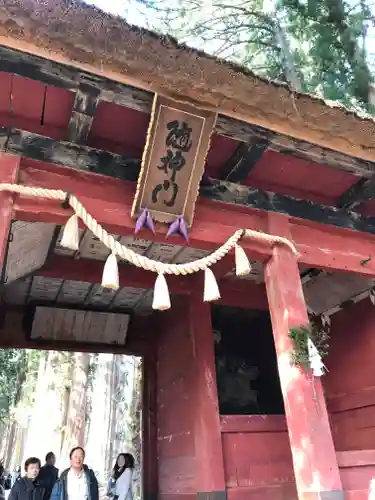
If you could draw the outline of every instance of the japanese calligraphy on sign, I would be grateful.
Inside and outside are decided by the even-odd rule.
[[[209,147],[211,134],[216,120],[216,114],[211,112],[197,109],[189,105],[182,104],[156,95],[148,133],[148,141],[145,148],[141,170],[138,181],[137,191],[132,210],[132,216],[136,216],[140,210],[147,208],[154,219],[160,222],[168,223],[174,220],[176,216],[183,216],[188,226],[192,225],[196,200],[198,195],[199,185],[204,169],[206,157]]]

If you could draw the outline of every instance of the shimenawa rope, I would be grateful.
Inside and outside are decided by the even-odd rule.
[[[162,273],[178,275],[185,275],[203,271],[223,258],[231,249],[235,247],[239,240],[244,236],[268,243],[272,246],[276,244],[282,244],[288,246],[295,255],[299,255],[292,242],[285,238],[277,236],[270,235],[249,229],[243,230],[239,229],[220,247],[212,253],[205,257],[192,262],[181,264],[170,264],[159,262],[138,254],[126,246],[121,244],[117,241],[89,214],[85,208],[74,195],[70,195],[64,191],[60,190],[49,189],[30,187],[21,185],[0,183],[0,191],[7,191],[30,197],[46,198],[63,202],[68,198],[69,204],[75,213],[83,222],[86,226],[107,248],[129,262],[138,267],[158,273]]]

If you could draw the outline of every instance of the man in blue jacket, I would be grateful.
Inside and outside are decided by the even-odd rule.
[[[50,500],[99,500],[98,482],[93,471],[84,464],[85,453],[82,447],[74,447],[69,454],[70,462],[70,468],[66,469],[60,476],[53,488]]]

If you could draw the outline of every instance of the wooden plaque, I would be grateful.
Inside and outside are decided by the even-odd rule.
[[[147,208],[154,220],[164,223],[172,222],[177,216],[183,216],[189,228],[192,224],[195,205],[198,194],[200,181],[204,170],[207,153],[209,149],[211,136],[216,120],[217,114],[212,112],[201,110],[189,105],[178,103],[169,99],[155,95],[146,144],[143,156],[142,166],[138,181],[137,190],[132,210],[132,217],[137,216],[143,208]]]

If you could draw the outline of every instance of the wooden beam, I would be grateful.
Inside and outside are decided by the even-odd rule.
[[[137,158],[130,158],[89,147],[53,139],[21,130],[0,127],[0,150],[16,153],[24,157],[43,162],[71,167],[83,171],[101,174],[113,178],[136,182],[139,173],[141,160]],[[334,207],[317,204],[309,201],[265,191],[259,189],[205,177],[201,183],[200,196],[212,200],[235,205],[250,209],[254,208],[271,212],[277,212],[301,219],[353,230],[375,234],[375,218],[362,216],[361,214]]]
[[[304,220],[368,233],[375,234],[375,217],[367,217],[355,212],[343,210],[339,208],[315,203],[307,200],[299,199],[290,196],[282,195],[259,189],[214,179],[209,179],[211,180],[200,187],[200,196],[211,200],[228,204],[233,204],[239,207],[263,210],[269,212],[273,212],[280,213]]]
[[[76,91],[75,98],[68,127],[68,141],[82,144],[86,143],[90,132],[96,110],[99,103],[100,91],[97,87],[85,82],[81,82]]]
[[[36,272],[36,275],[47,278],[52,278],[93,283],[101,283],[104,262],[68,258],[53,254],[44,267]],[[250,307],[261,310],[267,310],[267,300],[264,286],[249,280],[237,280],[233,279],[225,279],[219,283],[222,298],[215,303],[222,305],[235,305],[239,307]],[[119,272],[120,286],[147,289],[153,289],[157,275],[129,265],[119,264]],[[201,286],[201,293],[203,297],[203,280],[197,281],[195,275],[185,276],[167,276],[168,287],[171,293],[182,295],[190,294],[193,290],[197,290],[197,286]],[[219,263],[212,268],[216,276],[216,270]]]
[[[269,141],[265,139],[254,139],[249,143],[241,143],[236,150],[230,159],[222,166],[220,174],[221,179],[232,182],[241,182],[247,179],[249,175],[269,145]]]
[[[149,339],[145,334],[150,332],[150,318],[136,317],[131,321],[126,342],[124,346],[120,346],[112,344],[108,344],[80,343],[76,341],[59,341],[36,339],[28,339],[24,326],[26,309],[22,307],[3,307],[2,311],[5,315],[5,321],[0,330],[0,348],[38,349],[39,350],[54,350],[95,353],[108,353],[132,355],[143,356],[147,350],[149,343]]]
[[[101,100],[150,114],[153,97],[152,93],[96,75],[47,59],[2,46],[0,50],[0,71],[11,73],[39,81],[45,84],[66,89],[75,92],[81,81],[89,80],[91,85],[96,86],[100,91]],[[367,178],[371,177],[373,173],[373,167],[372,163],[308,143],[304,141],[298,140],[286,135],[276,134],[262,127],[250,124],[231,118],[219,115],[216,127],[216,133],[247,143],[255,136],[261,139],[270,140],[270,148],[281,153],[290,154],[317,162]]]
[[[290,328],[303,326],[309,323],[296,257],[282,245],[274,248],[272,257],[265,267],[265,279],[278,364],[279,377],[284,403],[298,496],[298,500],[317,500],[323,497],[328,500],[343,499],[342,486],[321,380],[311,374],[310,370],[301,368],[294,365],[291,358],[294,347],[289,334]],[[291,238],[289,225],[287,219],[280,216],[274,218],[271,222],[269,231],[280,236]]]
[[[43,277],[85,282],[92,283],[101,283],[104,262],[93,261],[89,260],[68,258],[54,254],[47,262],[45,266],[35,274]],[[121,287],[130,287],[144,289],[149,289],[154,287],[156,277],[154,273],[145,271],[134,266],[123,264],[119,264],[119,282]],[[177,276],[167,276],[169,290],[173,293],[185,294],[190,292],[192,284],[192,276],[183,277]]]
[[[9,233],[12,220],[12,215],[14,200],[14,195],[4,191],[0,193],[0,269],[4,270],[6,259],[8,244]],[[5,153],[0,153],[0,183],[16,183],[18,179],[20,163],[20,157],[18,156]],[[3,277],[4,276],[0,276],[1,282]]]
[[[201,296],[196,292],[190,295],[188,305],[188,313],[189,335],[193,346],[193,365],[189,375],[190,387],[195,388],[190,392],[191,406],[191,415],[195,448],[196,473],[195,478],[196,498],[200,500],[213,499],[226,499],[226,489],[223,450],[219,412],[218,391],[216,382],[215,347],[211,319],[211,305],[203,302]]]
[[[68,169],[52,165],[38,168],[21,165],[20,182],[26,185],[56,189],[56,188],[75,193],[90,213],[110,232],[120,235],[134,234],[134,221],[129,217],[134,195],[134,184],[119,180]],[[318,224],[289,217],[291,228],[292,238],[300,253],[300,262],[308,266],[329,269],[343,270],[369,276],[375,276],[375,258],[368,259],[374,254],[375,237],[367,233],[337,228],[331,225]],[[190,243],[192,247],[212,250],[218,247],[239,228],[245,227],[266,232],[269,217],[280,215],[269,213],[231,204],[220,203],[200,198],[196,206],[195,220],[190,233]],[[47,222],[63,225],[71,213],[56,202],[17,197],[14,208],[14,217],[20,220]],[[241,243],[252,259],[264,261],[270,257],[272,251],[268,245],[259,243],[246,237]],[[139,233],[139,237],[150,240],[165,243],[166,226],[158,224],[155,237],[150,231],[144,230]],[[169,243],[184,245],[183,238],[176,236],[168,240]]]
[[[362,203],[375,197],[375,178],[370,178],[368,179],[365,178],[361,179],[342,194],[337,203],[337,207],[347,210],[351,210],[355,208]]]
[[[57,141],[51,138],[32,133],[22,130],[0,126],[0,150],[16,154],[28,158],[46,163],[52,163],[78,169],[89,172],[97,173],[120,179],[136,181],[140,170],[140,159],[136,158],[127,158],[121,155],[89,147],[85,145],[79,145],[64,141]]]

